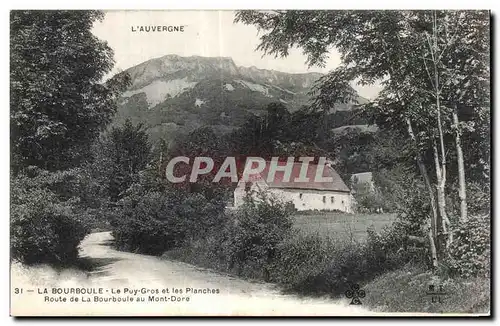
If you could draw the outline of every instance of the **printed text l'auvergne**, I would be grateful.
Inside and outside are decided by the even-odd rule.
[[[138,25],[136,26],[131,26],[131,31],[134,32],[184,32],[185,30],[185,25]]]

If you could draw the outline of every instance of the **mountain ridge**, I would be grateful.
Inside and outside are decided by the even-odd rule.
[[[131,84],[121,97],[115,121],[119,123],[128,118],[137,123],[142,123],[148,126],[154,138],[161,138],[167,135],[189,132],[203,126],[210,126],[222,133],[229,132],[242,125],[252,116],[259,116],[266,113],[266,108],[270,103],[279,102],[292,112],[308,104],[310,99],[309,93],[314,84],[324,74],[316,72],[289,73],[266,69],[237,66],[231,57],[208,57],[196,56],[184,57],[174,54],[169,54],[151,59],[125,70],[130,77]],[[352,105],[340,104],[334,106],[339,110],[345,111],[351,109]]]
[[[139,74],[147,72],[154,73],[145,77],[154,78],[169,77],[184,70],[189,70],[194,74],[190,77],[196,77],[196,69],[200,73],[205,73],[204,77],[213,73],[219,74],[227,77],[232,76],[234,77],[255,78],[261,83],[267,76],[269,82],[274,81],[271,79],[279,80],[287,77],[298,78],[304,78],[306,83],[303,87],[311,87],[313,82],[325,74],[317,72],[291,73],[270,69],[265,69],[254,66],[249,67],[241,66],[237,66],[231,57],[207,57],[194,55],[186,57],[174,54],[168,54],[163,56],[151,59],[125,70],[130,76],[133,82],[131,88],[136,89],[144,86],[144,81]]]

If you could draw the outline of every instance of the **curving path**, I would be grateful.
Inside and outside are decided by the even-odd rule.
[[[34,288],[66,287],[102,287],[106,289],[129,289],[133,290],[150,289],[184,289],[188,288],[207,289],[219,289],[219,294],[189,294],[189,302],[131,302],[114,303],[110,302],[88,303],[43,303],[43,295],[34,294],[12,295],[12,315],[36,315],[134,315],[138,316],[179,315],[298,315],[348,316],[374,314],[360,306],[351,306],[347,298],[334,301],[329,299],[303,298],[293,295],[284,295],[272,284],[257,282],[251,282],[179,262],[166,260],[151,256],[117,251],[108,244],[113,239],[109,231],[89,234],[80,245],[82,259],[93,265],[93,270],[86,273],[79,271],[69,270],[59,273],[48,267],[28,268],[18,265],[13,265],[11,270],[12,280],[12,287]],[[165,297],[161,294],[156,297]]]

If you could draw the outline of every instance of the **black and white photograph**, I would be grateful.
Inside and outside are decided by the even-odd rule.
[[[62,316],[126,316],[141,317],[194,316],[463,317],[491,317],[492,286],[491,39],[492,14],[487,10],[17,10],[9,12],[10,162],[10,315],[15,317]]]

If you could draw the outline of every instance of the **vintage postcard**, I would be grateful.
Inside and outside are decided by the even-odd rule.
[[[491,316],[491,229],[490,12],[483,10],[345,10],[187,11],[11,10],[10,15],[10,229],[11,274],[10,315],[16,316]]]

